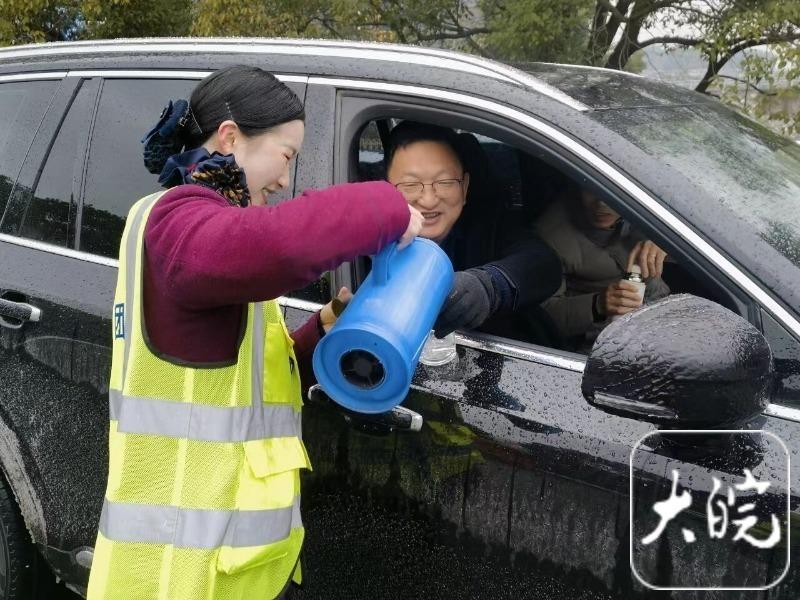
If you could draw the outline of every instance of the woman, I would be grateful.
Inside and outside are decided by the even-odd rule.
[[[299,469],[311,467],[300,437],[300,372],[309,366],[314,345],[337,318],[330,303],[290,336],[274,298],[315,280],[321,273],[359,255],[375,253],[395,239],[406,246],[421,229],[422,218],[389,183],[347,184],[304,194],[300,199],[267,207],[268,195],[288,185],[290,161],[299,153],[304,131],[304,110],[298,98],[272,75],[255,67],[235,66],[219,70],[198,84],[189,101],[170,102],[157,126],[146,136],[145,163],[168,190],[142,199],[131,209],[122,241],[117,285],[110,401],[109,478],[88,590],[88,598],[185,598],[189,599],[272,598],[281,595],[291,579],[300,582],[299,550],[304,536],[299,511]]]

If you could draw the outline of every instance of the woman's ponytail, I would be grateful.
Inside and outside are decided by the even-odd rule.
[[[147,133],[142,141],[144,145],[143,155],[145,167],[153,174],[161,173],[169,157],[182,151],[185,146],[189,145],[192,138],[202,135],[202,132],[197,124],[188,101],[183,98],[170,102],[163,110],[157,124]]]

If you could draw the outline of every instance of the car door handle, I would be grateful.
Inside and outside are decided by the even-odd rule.
[[[392,410],[376,414],[365,414],[349,410],[336,403],[326,394],[319,384],[314,384],[308,391],[308,400],[313,404],[330,406],[341,412],[348,423],[366,432],[379,434],[397,431],[420,432],[424,418],[418,413],[402,406],[396,406]]]
[[[0,298],[0,326],[12,329],[20,329],[25,322],[37,322],[41,321],[42,311],[29,303],[12,301],[4,298]]]

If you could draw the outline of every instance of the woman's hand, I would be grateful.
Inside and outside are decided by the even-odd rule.
[[[629,273],[633,264],[638,264],[641,269],[643,279],[662,276],[664,260],[668,254],[650,240],[637,242],[632,249],[629,255],[627,267]]]
[[[336,322],[339,316],[353,296],[352,292],[346,287],[342,287],[334,300],[326,304],[320,311],[320,321],[326,333],[331,329]]]
[[[639,296],[639,292],[633,283],[623,280],[612,283],[608,286],[605,291],[599,294],[598,303],[598,312],[606,317],[622,315],[633,311],[642,305],[642,300]]]
[[[424,218],[420,211],[409,204],[410,220],[407,228],[405,232],[398,241],[398,250],[400,250],[411,244],[414,238],[419,235],[422,229],[424,221]]]

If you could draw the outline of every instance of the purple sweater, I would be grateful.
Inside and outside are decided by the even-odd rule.
[[[236,358],[243,308],[246,303],[273,299],[316,280],[322,273],[360,255],[373,254],[402,235],[409,222],[408,204],[394,187],[384,181],[339,185],[324,190],[308,191],[296,199],[273,206],[232,207],[224,198],[209,188],[186,184],[170,189],[157,202],[148,219],[145,230],[144,309],[147,332],[154,349],[167,357],[193,363],[232,362]],[[301,373],[308,375],[313,350],[320,336],[318,313],[292,333]]]

